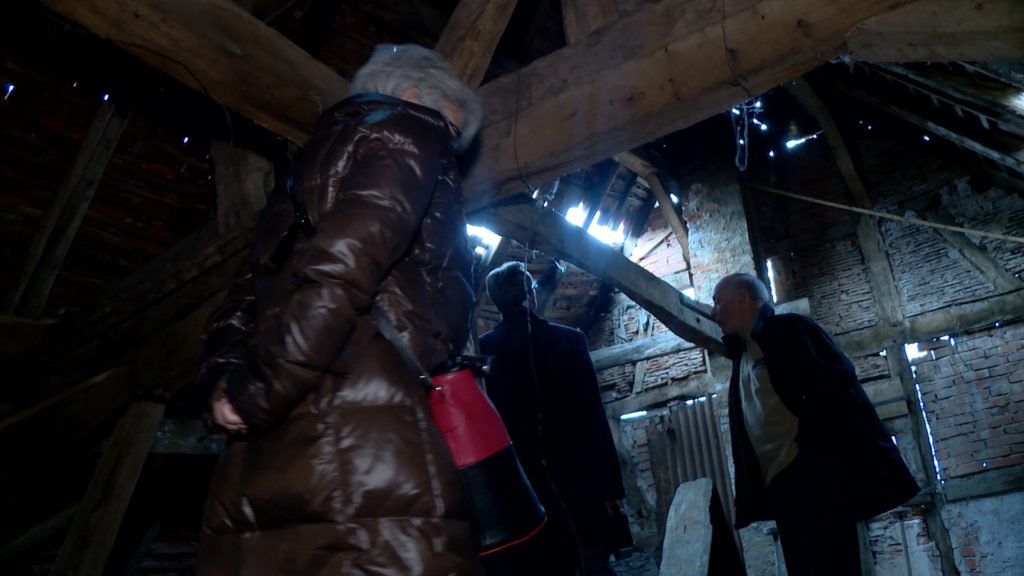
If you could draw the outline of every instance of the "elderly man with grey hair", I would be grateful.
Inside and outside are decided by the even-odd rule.
[[[776,520],[788,572],[792,576],[823,575],[861,575],[856,523],[896,507],[913,497],[920,490],[859,382],[851,362],[817,323],[801,315],[774,313],[769,292],[761,281],[747,273],[727,275],[715,287],[713,315],[725,335],[723,339],[734,365],[729,390],[729,418],[735,470],[737,528],[742,528],[757,520]]]
[[[481,570],[460,498],[452,459],[428,413],[426,394],[414,370],[378,328],[378,318],[394,327],[403,346],[428,370],[460,353],[468,338],[474,299],[471,280],[472,256],[467,239],[455,154],[471,141],[480,124],[480,101],[437,53],[415,45],[380,46],[352,81],[353,95],[324,112],[292,170],[287,189],[275,190],[260,218],[251,261],[212,320],[205,339],[199,381],[211,388],[210,423],[231,434],[209,488],[198,573],[222,575],[388,574],[430,576],[478,574]]]

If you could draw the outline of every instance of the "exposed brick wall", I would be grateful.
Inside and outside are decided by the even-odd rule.
[[[901,297],[904,303],[904,314],[910,316],[937,309],[959,302],[968,301],[996,294],[995,288],[961,254],[954,249],[933,229],[898,221],[886,220],[882,225],[882,233],[889,252],[889,257]]]
[[[1024,539],[1020,538],[1024,531],[1024,491],[990,497],[946,504],[942,511],[943,522],[948,527],[956,565],[961,574],[1011,576],[1024,576]]]
[[[1024,199],[1021,195],[995,188],[984,190],[976,190],[972,188],[968,179],[960,178],[956,182],[942,190],[941,195],[944,205],[956,218],[961,225],[967,228],[1024,237]],[[1003,268],[1019,277],[1024,276],[1024,244],[1005,240],[984,237],[967,234],[969,238],[990,253]]]
[[[807,297],[810,301],[812,317],[834,335],[875,325],[878,321],[864,260],[855,239],[844,239],[794,252],[791,270],[792,274],[791,285],[796,298]]]
[[[690,185],[682,209],[688,227],[692,272],[698,301],[710,302],[714,287],[718,280],[731,273],[740,272],[755,273],[755,269],[740,189],[733,173],[719,173],[700,179]]]
[[[937,453],[943,477],[953,478],[1024,463],[1024,322],[1007,326],[995,327],[955,337],[955,346],[944,340],[937,340],[927,345],[931,349],[928,357],[915,361],[917,379],[931,424]]]

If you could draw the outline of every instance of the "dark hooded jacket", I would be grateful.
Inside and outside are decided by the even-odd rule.
[[[764,305],[750,335],[763,352],[772,386],[785,405],[798,419],[797,441],[799,453],[817,488],[808,498],[827,497],[827,513],[855,520],[867,519],[900,505],[916,495],[919,488],[856,376],[854,366],[829,337],[813,320],[797,314],[775,314],[771,306]],[[737,527],[745,527],[753,521],[776,519],[764,485],[758,461],[745,427],[739,392],[739,359],[745,343],[740,336],[730,335],[723,339],[734,362],[729,392],[729,419],[735,469]]]
[[[481,353],[495,356],[487,381],[488,395],[503,418],[524,469],[549,513],[556,515],[563,504],[574,524],[575,536],[583,547],[602,545],[609,536],[605,502],[623,499],[624,493],[619,462],[600,394],[596,373],[592,364],[585,335],[578,330],[548,322],[524,309],[520,312],[506,313],[496,328],[480,337]]]
[[[294,221],[295,210],[285,191],[275,191],[258,224],[251,268],[236,283],[225,305],[214,317],[204,345],[202,382],[225,381],[227,397],[250,428],[249,434],[228,443],[210,487],[204,521],[199,574],[343,574],[446,575],[478,573],[469,526],[460,504],[453,463],[427,409],[425,392],[414,373],[377,329],[369,313],[372,305],[388,318],[423,366],[435,366],[461,351],[467,338],[473,299],[470,283],[472,260],[467,238],[451,132],[443,116],[429,108],[377,94],[361,94],[345,100],[324,113],[292,172],[292,192],[306,208],[315,235],[297,234],[291,254],[279,271],[270,257]]]

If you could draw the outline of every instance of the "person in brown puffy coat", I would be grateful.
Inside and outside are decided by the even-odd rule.
[[[351,83],[352,96],[325,111],[291,172],[289,191],[275,191],[259,219],[251,264],[213,318],[205,340],[200,380],[214,388],[209,417],[214,424],[232,433],[211,483],[204,517],[198,573],[211,575],[322,574],[466,575],[480,572],[469,524],[461,507],[452,460],[427,410],[426,394],[415,373],[377,329],[370,310],[387,318],[424,367],[437,366],[461,351],[468,337],[474,298],[470,280],[472,263],[454,154],[478,131],[481,111],[479,100],[437,53],[415,45],[379,46]]]

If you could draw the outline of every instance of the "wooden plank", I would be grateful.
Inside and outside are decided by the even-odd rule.
[[[951,502],[988,497],[1009,492],[1016,492],[1024,490],[1024,465],[990,470],[967,477],[948,479],[944,486],[944,491],[947,502]]]
[[[1010,293],[977,301],[957,305],[909,317],[906,321],[906,341],[910,342],[926,340],[949,334],[957,334],[967,330],[1024,317],[1024,291],[1017,290]]]
[[[16,286],[7,299],[5,311],[31,317],[40,317],[53,284],[61,268],[71,244],[83,220],[102,177],[131,115],[131,106],[116,106],[109,102],[102,104],[96,115],[68,175],[64,179],[60,191],[34,238],[25,264]]]
[[[689,304],[689,300],[673,287],[623,256],[616,250],[592,237],[585,231],[567,222],[562,215],[550,210],[538,208],[531,201],[522,204],[499,206],[469,215],[472,222],[486,226],[500,235],[513,238],[525,246],[567,261],[600,278],[621,291],[660,320],[669,330],[698,345],[718,351],[722,350],[720,329],[704,312]]]
[[[452,65],[458,75],[468,85],[472,87],[479,86],[491,61],[495,50],[517,4],[516,0],[460,0],[434,49],[444,56]]]
[[[662,406],[672,400],[696,398],[717,392],[724,391],[728,385],[728,381],[717,383],[715,378],[708,374],[702,374],[689,377],[684,380],[671,382],[667,385],[656,387],[628,397],[605,404],[606,415],[610,418],[617,418],[622,415],[654,407]]]
[[[145,461],[156,431],[165,410],[165,405],[142,401],[133,403],[117,424],[84,498],[77,509],[71,529],[62,546],[51,573],[56,576],[71,574],[80,576],[101,575]]]
[[[349,86],[346,80],[245,10],[228,0],[42,0],[44,5],[114,43],[186,84],[237,111],[274,132],[299,143],[305,142],[321,112],[344,97]]]
[[[647,338],[642,338],[626,343],[598,349],[591,353],[591,358],[595,368],[598,371],[643,360],[648,360],[687,350],[696,348],[695,344],[679,338],[676,334],[665,333]]]
[[[942,0],[922,0],[916,3],[866,21],[853,29],[848,36],[847,43],[854,60],[880,62],[1006,61],[1024,61],[1024,15],[1019,0],[988,0],[984,1]]]
[[[906,342],[917,342],[929,340],[946,335],[961,333],[969,330],[993,325],[997,322],[1009,322],[1024,317],[1024,291],[1018,290],[1013,292],[976,301],[962,303],[908,317],[903,327],[887,327],[875,326],[835,335],[835,341],[846,354],[853,357],[876,353],[899,341]]]

